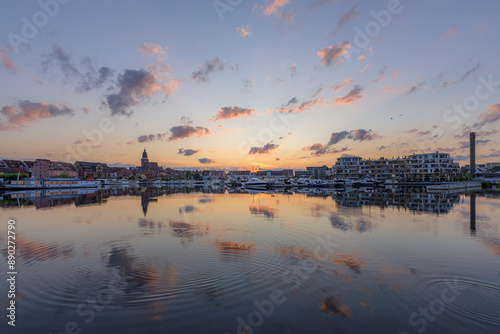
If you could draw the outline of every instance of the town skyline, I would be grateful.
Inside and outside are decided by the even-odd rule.
[[[414,153],[448,153],[462,166],[469,162],[469,132],[476,132],[476,163],[481,164],[500,160],[499,140],[500,136],[499,62],[496,32],[500,25],[495,16],[500,4],[489,0],[481,6],[465,1],[445,1],[431,6],[425,3],[405,1],[375,1],[368,3],[326,0],[303,3],[291,0],[228,2],[167,3],[153,2],[147,7],[135,2],[123,3],[92,1],[87,2],[44,0],[37,3],[9,3],[9,10],[1,13],[0,44],[0,81],[5,89],[0,92],[0,134],[3,143],[0,158],[21,160],[92,161],[113,165],[136,166],[143,149],[161,166],[174,168],[213,169],[304,169],[308,166],[333,165],[340,156],[349,155],[375,159],[409,156]]]

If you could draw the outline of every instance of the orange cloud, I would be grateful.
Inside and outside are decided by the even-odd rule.
[[[215,121],[220,120],[224,120],[236,118],[246,117],[250,117],[256,115],[255,110],[256,109],[242,108],[236,106],[232,106],[234,107],[225,107],[221,108],[219,112],[218,112],[213,120]]]
[[[344,61],[344,59],[340,59],[340,57],[345,56],[349,54],[349,50],[351,46],[351,42],[344,41],[340,42],[336,45],[329,46],[328,48],[323,48],[316,54],[321,58],[320,65],[323,64],[327,67],[336,64],[341,65]]]
[[[332,87],[333,90],[336,91],[337,91],[345,87],[353,82],[353,79],[349,78],[342,81],[344,82],[340,83],[339,83]]]
[[[350,104],[354,104],[356,103],[363,97],[361,93],[362,93],[364,89],[361,86],[357,85],[352,89],[344,96],[335,98],[335,99],[331,101],[333,102],[340,105]]]
[[[245,26],[239,27],[236,28],[236,29],[240,35],[241,38],[246,38],[248,36],[252,35],[251,26],[250,24]]]
[[[15,71],[15,64],[11,57],[10,56],[4,49],[0,47],[0,61],[2,61],[4,67],[8,70]]]
[[[59,106],[52,104],[48,104],[40,102],[33,102],[26,100],[18,102],[18,106],[13,106],[7,105],[0,109],[0,114],[3,114],[7,118],[8,122],[11,126],[10,130],[14,130],[18,127],[22,127],[24,124],[46,118],[52,118],[60,116],[70,115],[74,114],[73,110],[63,103]]]

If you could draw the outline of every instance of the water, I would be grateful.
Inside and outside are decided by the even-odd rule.
[[[57,194],[49,198],[12,199],[7,196],[2,200],[0,246],[5,263],[0,270],[0,308],[4,311],[8,304],[6,279],[7,219],[16,219],[18,269],[16,333],[403,333],[498,333],[500,325],[500,198],[497,193],[477,195],[428,195],[417,189],[351,192],[330,194],[317,191],[314,196],[303,194],[264,194],[230,193],[223,190],[181,192],[177,189],[107,190],[79,195]],[[2,320],[2,333],[13,329]]]

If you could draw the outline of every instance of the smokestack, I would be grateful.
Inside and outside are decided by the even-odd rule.
[[[470,172],[473,178],[475,178],[476,173],[475,150],[475,140],[476,136],[475,132],[471,132],[470,135]]]

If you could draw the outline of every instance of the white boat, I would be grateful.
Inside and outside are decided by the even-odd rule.
[[[267,188],[269,182],[261,180],[257,178],[251,178],[251,179],[243,184],[244,187],[247,188],[259,189],[263,189]]]
[[[5,184],[5,188],[12,189],[33,189],[42,188],[42,180],[26,179],[22,180],[10,181],[10,183]]]
[[[43,188],[88,188],[101,188],[101,182],[96,180],[89,180],[67,179],[55,178],[53,179],[47,179],[42,181]]]

